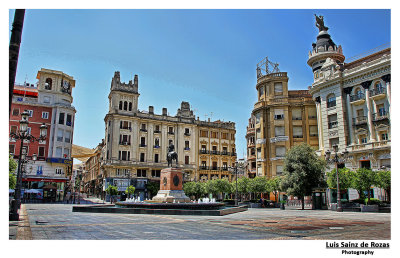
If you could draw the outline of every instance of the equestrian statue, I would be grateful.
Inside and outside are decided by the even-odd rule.
[[[174,145],[171,143],[168,148],[167,159],[168,163],[168,167],[172,166],[172,160],[175,160],[176,162],[176,167],[178,167],[178,157],[177,152],[174,151]]]

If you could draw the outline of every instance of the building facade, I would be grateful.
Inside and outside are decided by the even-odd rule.
[[[319,142],[318,155],[324,155],[327,150],[333,151],[333,146],[337,144],[339,153],[348,150],[349,158],[345,163],[338,166],[345,166],[351,169],[368,168],[375,170],[390,169],[391,159],[390,99],[391,91],[391,50],[388,46],[375,50],[346,62],[342,51],[342,47],[335,44],[328,33],[328,28],[324,25],[319,32],[316,43],[312,44],[313,49],[309,53],[309,58],[307,63],[312,69],[314,76],[314,82],[309,89],[316,104],[318,120]],[[350,191],[349,199],[358,198],[355,191]],[[375,196],[379,198],[379,192],[375,190]]]
[[[248,130],[247,144],[248,148],[248,155],[251,159],[251,170],[252,176],[264,176],[269,178],[283,174],[283,160],[287,151],[294,146],[304,142],[318,149],[318,140],[316,108],[311,96],[307,90],[288,90],[288,77],[286,72],[277,72],[262,74],[258,68],[256,89],[258,93],[258,100],[255,104],[252,113],[254,124],[254,131],[252,124]],[[254,162],[254,154],[255,156],[255,165]]]
[[[154,114],[154,106],[149,106],[148,111],[138,111],[138,104],[139,95],[138,88],[138,75],[128,83],[121,82],[119,72],[115,72],[111,85],[109,97],[109,110],[105,117],[105,135],[104,146],[100,163],[104,182],[103,191],[110,185],[116,185],[120,191],[124,191],[128,185],[136,186],[137,194],[142,198],[150,198],[147,193],[146,184],[151,181],[159,183],[161,169],[167,167],[167,148],[172,142],[178,155],[178,164],[185,173],[185,180],[192,180],[209,179],[217,177],[224,177],[229,173],[224,169],[236,159],[235,144],[235,124],[231,122],[212,121],[201,121],[195,118],[188,102],[182,102],[175,117],[168,115],[167,108],[162,108],[162,114]]]
[[[246,154],[247,160],[246,173],[248,178],[253,178],[255,177],[257,172],[256,157],[255,133],[255,117],[251,116],[248,121],[248,125],[246,128],[246,137],[245,135],[247,146],[247,156]]]
[[[72,105],[72,89],[75,85],[75,80],[70,76],[62,72],[42,68],[37,75],[38,81],[36,85],[32,84],[15,85],[12,106],[12,113],[10,117],[10,132],[18,130],[21,114],[25,109],[30,113],[28,132],[35,136],[39,136],[39,127],[44,123],[48,128],[46,140],[38,142],[24,142],[28,147],[28,159],[35,153],[39,156],[36,162],[27,162],[23,176],[23,189],[33,189],[46,190],[46,186],[53,188],[51,185],[55,186],[57,191],[54,189],[48,192],[44,191],[42,196],[52,201],[62,201],[68,177],[72,171],[72,160],[70,156],[73,137],[74,119],[76,111]],[[20,146],[20,141],[16,142],[10,139],[9,148],[10,153],[14,155],[14,159],[18,161],[18,157]],[[46,195],[51,193],[51,197]]]

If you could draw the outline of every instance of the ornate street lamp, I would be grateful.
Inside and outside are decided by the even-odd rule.
[[[47,126],[43,123],[40,127],[40,136],[36,137],[28,133],[28,124],[29,112],[25,110],[25,111],[21,113],[21,119],[19,123],[20,125],[18,131],[10,133],[10,138],[14,140],[20,140],[21,144],[18,164],[17,177],[16,187],[14,195],[14,199],[12,201],[11,207],[10,220],[18,221],[19,219],[18,209],[20,208],[21,198],[22,176],[22,168],[24,163],[27,163],[27,146],[23,145],[26,140],[30,142],[38,141],[42,141],[46,139]],[[32,160],[35,161],[37,160],[37,154],[32,154]]]
[[[336,174],[337,184],[337,212],[341,212],[343,211],[341,203],[340,187],[339,183],[338,164],[339,163],[344,162],[347,160],[348,156],[348,151],[346,150],[342,153],[338,153],[338,145],[333,145],[335,146],[332,146],[334,150],[334,156],[333,158],[329,157],[331,156],[331,153],[328,149],[325,153],[325,157],[327,162],[330,163],[335,163]]]
[[[238,171],[242,172],[244,168],[244,164],[237,161],[235,161],[235,165],[234,167],[230,167],[228,168],[230,172],[235,174],[236,187],[235,200],[235,206],[238,206],[238,188],[237,183],[238,175]]]

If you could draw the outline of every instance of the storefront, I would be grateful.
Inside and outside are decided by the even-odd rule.
[[[22,178],[22,187],[25,193],[22,197],[27,201],[34,201],[41,200],[44,202],[59,202],[64,200],[64,192],[67,181],[67,178]]]

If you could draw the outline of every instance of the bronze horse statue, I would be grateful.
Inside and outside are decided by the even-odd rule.
[[[167,159],[168,163],[168,167],[172,166],[172,160],[175,160],[176,161],[176,165],[178,168],[178,156],[177,154],[174,150],[174,144],[173,146],[172,142],[168,148]]]

